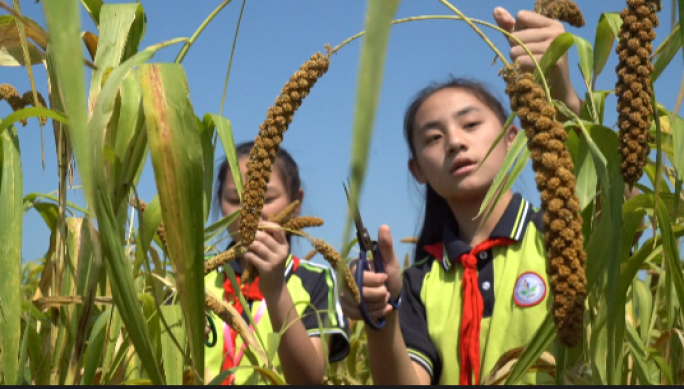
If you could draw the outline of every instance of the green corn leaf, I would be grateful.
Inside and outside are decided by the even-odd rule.
[[[4,383],[14,383],[23,378],[18,376],[18,359],[21,336],[21,259],[23,212],[23,182],[18,133],[15,127],[11,127],[6,131],[0,133],[0,141],[2,164],[0,168],[0,231],[0,273],[4,275],[3,280],[0,284],[0,302],[2,306],[2,314],[0,318],[0,359],[4,374]]]
[[[24,197],[23,204],[24,202],[24,212],[27,212],[37,204],[41,203],[42,198],[50,200],[56,203],[59,201],[58,197],[50,194],[40,193],[30,193]],[[67,208],[84,213],[87,213],[87,210],[69,201],[66,201]]]
[[[147,154],[147,133],[144,127],[144,117],[140,90],[135,74],[131,73],[127,75],[122,84],[117,102],[118,106],[118,115],[114,115],[109,128],[110,136],[114,137],[113,142],[115,161],[114,167],[111,171],[112,176],[117,178],[114,181],[114,208],[120,211],[124,201],[128,198],[131,187],[137,186],[137,174],[141,169]]]
[[[229,165],[232,177],[235,183],[237,192],[240,200],[242,203],[242,191],[243,185],[236,152],[231,123],[229,120],[221,116],[212,114],[207,114],[204,118],[205,127],[210,128],[215,126],[222,143]]]
[[[601,222],[607,221],[613,226],[618,226],[622,224],[622,206],[624,191],[624,183],[621,175],[619,154],[614,151],[618,149],[617,133],[605,127],[596,125],[591,128],[591,139],[595,142],[606,161],[606,172],[600,172],[604,168],[597,169],[601,191]],[[625,295],[618,295],[621,255],[610,255],[606,258],[605,267],[608,274],[606,292],[609,296],[617,296],[607,300],[607,307],[608,363],[607,378],[609,383],[614,384],[618,383],[619,377],[617,372],[621,371],[623,338],[624,334],[625,314]],[[621,247],[622,241],[622,230],[612,227],[602,244],[612,247]],[[596,259],[588,257],[587,263]]]
[[[107,382],[107,377],[113,375],[116,370],[117,360],[115,353],[118,340],[121,334],[122,324],[121,316],[116,308],[113,308],[110,313],[107,319],[108,321],[108,325],[106,331],[105,348],[102,369],[101,382]],[[126,349],[126,344],[124,343],[120,349]]]
[[[642,342],[638,334],[631,324],[626,324],[626,339],[632,355],[634,364],[634,368],[641,385],[655,385],[656,383],[651,381],[648,367],[646,360],[647,360],[647,356],[644,344]]]
[[[162,356],[167,382],[170,385],[182,385],[183,381],[184,363],[185,359],[184,350],[180,350],[172,340],[172,336],[178,340],[183,348],[187,347],[185,333],[185,327],[180,305],[172,305],[170,306],[162,306],[161,310],[168,324],[172,334],[169,334],[165,329],[161,335]]]
[[[556,329],[553,320],[552,312],[549,312],[530,342],[526,345],[518,360],[513,366],[509,375],[505,380],[504,385],[515,385],[521,380],[539,358],[545,350],[547,351],[556,337]]]
[[[25,368],[28,363],[28,345],[30,336],[31,326],[31,321],[32,317],[29,315],[25,325],[22,340],[19,358],[19,363],[16,381],[16,385],[21,385],[30,383],[30,375],[28,375],[28,380],[25,372]]]
[[[203,215],[203,160],[199,130],[189,97],[189,91],[182,66],[168,64],[142,65],[138,73],[143,94],[143,101],[151,155],[162,211],[162,218],[166,227],[167,243],[175,274],[177,289],[182,303],[194,369],[201,374],[204,370],[204,326]],[[199,377],[195,377],[196,383],[200,382]]]
[[[111,277],[114,302],[120,308],[119,312],[137,352],[140,356],[143,364],[152,381],[156,383],[164,382],[158,366],[155,362],[145,323],[137,296],[134,292],[133,281],[129,264],[126,259],[120,240],[115,213],[108,190],[108,184],[105,178],[104,160],[100,158],[95,158],[93,172],[98,172],[92,176],[99,190],[96,199],[98,218],[107,267],[107,274]],[[96,145],[95,149],[104,148],[105,144],[104,131],[113,113],[116,98],[120,85],[133,68],[149,60],[159,49],[184,40],[180,38],[152,46],[140,52],[129,59],[110,73],[106,83],[101,90],[88,125],[89,133],[96,137],[91,143]]]
[[[653,305],[653,297],[651,292],[645,283],[641,280],[635,279],[633,282],[633,289],[635,300],[637,303],[639,322],[640,338],[643,343],[647,341],[648,332]]]
[[[674,285],[674,291],[680,306],[684,306],[684,276],[682,270],[681,260],[679,254],[678,245],[666,207],[662,199],[658,199],[657,208],[657,213],[659,221],[658,225],[662,234],[663,242],[663,253],[667,262],[667,267]]]
[[[580,68],[587,87],[593,84],[592,77],[594,66],[594,59],[593,49],[590,43],[584,39],[576,35],[573,35],[574,41],[577,48],[578,55],[579,59]]]
[[[590,153],[587,141],[585,137],[579,138],[578,155],[575,161],[575,174],[577,178],[576,185],[576,192],[578,196],[581,210],[585,209],[593,200],[596,193],[597,179],[596,170],[594,165],[593,158]]]
[[[116,67],[120,64],[128,59],[125,54],[126,50],[129,45],[134,45],[137,52],[137,44],[134,40],[128,41],[133,38],[131,33],[132,27],[142,9],[142,5],[138,3],[133,3],[129,4],[107,4],[102,7],[100,13],[100,36],[98,42],[98,48],[94,63],[97,68],[92,74],[89,98],[89,106],[92,111],[98,98],[103,82],[103,78],[108,69]]]
[[[623,23],[618,13],[603,13],[600,17],[596,30],[596,34],[594,46],[594,54],[593,61],[594,65],[593,70],[593,75],[594,83],[598,76],[603,70],[608,59],[612,53],[613,45],[619,31],[619,26]]]
[[[205,243],[209,242],[220,234],[227,229],[228,226],[234,222],[238,218],[240,214],[239,210],[225,217],[213,224],[205,228],[204,235],[204,239]]]
[[[87,351],[86,353],[84,370],[81,381],[81,385],[92,385],[96,372],[102,358],[105,342],[107,325],[111,315],[111,308],[107,308],[97,319],[90,334]]]
[[[65,124],[67,124],[67,118],[60,113],[53,110],[42,107],[29,107],[14,112],[6,117],[0,124],[0,133],[7,129],[10,126],[17,122],[35,117],[47,117]]]
[[[361,59],[357,82],[353,132],[352,136],[351,171],[351,183],[349,205],[343,235],[342,242],[347,242],[350,236],[353,214],[352,210],[356,209],[363,184],[372,136],[376,110],[379,99],[392,20],[401,0],[387,0],[385,1],[368,1],[367,6],[365,36],[361,51]],[[335,269],[339,274],[343,274],[342,269]],[[348,253],[343,252],[341,256],[346,257]]]
[[[509,150],[509,152],[504,160],[504,167],[509,166],[507,160],[510,155],[517,158],[513,161],[513,165],[510,172],[504,168],[499,171],[491,188],[498,188],[503,184],[501,191],[494,193],[491,201],[494,205],[487,211],[484,221],[480,224],[482,228],[487,222],[496,205],[503,194],[507,193],[520,175],[530,159],[531,154],[529,150],[526,146],[527,140],[525,133],[521,131],[516,137],[513,144]],[[510,150],[519,151],[519,155],[511,154]]]
[[[134,267],[136,271],[143,265],[145,256],[156,233],[158,228],[162,221],[161,208],[158,196],[155,196],[140,217],[142,221],[141,225],[139,227],[139,232],[138,237],[139,241],[136,247],[136,261]]]
[[[203,190],[204,192],[204,216],[203,220],[206,225],[209,218],[212,203],[213,193],[214,160],[215,154],[215,148],[213,144],[213,139],[215,135],[215,128],[212,126],[206,127],[204,123],[197,118],[198,126],[200,133],[203,154],[204,166]]]
[[[653,64],[654,69],[650,76],[653,83],[658,79],[677,53],[682,47],[682,37],[681,30],[678,26],[661,44],[657,49],[658,54]]]
[[[14,67],[21,66],[26,66],[26,61],[22,45],[22,41],[14,15],[0,15],[0,66]],[[45,51],[47,44],[47,34],[42,27],[29,18],[25,17],[22,18],[26,40],[26,47],[28,51],[30,61],[32,65],[45,62]]]
[[[91,17],[96,26],[99,28],[101,10],[104,4],[102,0],[81,0],[82,4],[88,13]]]

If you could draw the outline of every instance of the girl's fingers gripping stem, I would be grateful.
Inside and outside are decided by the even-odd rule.
[[[274,223],[265,221],[261,221],[260,224],[261,227],[273,227],[262,231],[273,238],[276,243],[280,244],[287,244],[287,240],[284,232],[279,225]]]
[[[536,29],[548,27],[554,24],[555,21],[537,13],[532,11],[526,10],[522,10],[517,13],[515,20],[515,31],[519,31],[527,29]]]

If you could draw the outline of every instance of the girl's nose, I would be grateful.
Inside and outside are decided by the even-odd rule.
[[[448,135],[448,138],[446,144],[447,150],[447,154],[452,155],[466,148],[460,133],[452,130]]]

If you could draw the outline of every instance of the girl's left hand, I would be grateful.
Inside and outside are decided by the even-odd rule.
[[[283,230],[277,229],[272,229],[266,230],[258,229],[256,235],[254,242],[248,247],[248,251],[244,254],[244,259],[258,270],[259,276],[259,286],[261,291],[265,297],[276,295],[284,288],[284,279],[285,265],[290,253],[290,248]],[[276,224],[268,222],[262,221],[259,226],[274,227],[281,227]]]

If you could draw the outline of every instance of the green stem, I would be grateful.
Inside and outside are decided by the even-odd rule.
[[[495,53],[505,66],[509,65],[506,59],[503,55],[489,39],[477,26],[459,10],[446,0],[440,0],[444,5],[455,13],[465,21],[485,42]]]
[[[231,51],[226,77],[224,85],[223,93],[219,112],[219,116],[222,116],[227,90],[230,75],[231,71],[234,54],[235,49],[242,18],[246,2],[246,0],[243,0],[242,6],[240,12],[237,24]]]
[[[199,27],[196,31],[191,37],[185,44],[176,58],[175,61],[176,64],[180,64],[189,50],[192,45],[195,41],[208,25],[218,14],[223,8],[229,4],[232,0],[224,0],[206,19]]]

